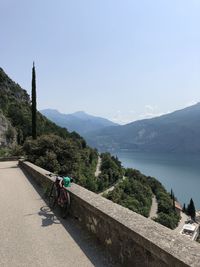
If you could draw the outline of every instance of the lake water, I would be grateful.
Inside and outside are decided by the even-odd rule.
[[[200,155],[194,154],[187,154],[183,155],[179,154],[159,154],[132,152],[117,152],[115,153],[111,153],[118,156],[122,163],[124,167],[129,167],[134,168],[140,170],[143,174],[155,177],[162,183],[169,192],[173,189],[175,195],[182,204],[184,203],[188,204],[192,196],[195,204],[196,209],[200,209]]]

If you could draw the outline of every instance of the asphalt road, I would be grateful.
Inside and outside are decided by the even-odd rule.
[[[109,261],[103,249],[95,243],[93,239],[75,224],[73,220],[69,218],[65,221],[54,215],[43,200],[36,189],[17,166],[17,162],[0,162],[0,250],[0,266],[11,267],[33,267],[52,267],[73,266],[77,267],[92,266],[114,266]]]

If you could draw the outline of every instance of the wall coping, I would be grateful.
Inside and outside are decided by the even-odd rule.
[[[150,252],[158,257],[164,257],[165,262],[169,256],[173,257],[177,262],[182,263],[182,266],[200,267],[200,246],[197,242],[193,241],[175,233],[171,230],[165,227],[130,210],[115,203],[76,184],[72,183],[71,187],[68,190],[72,195],[78,198],[85,203],[91,207],[91,209],[95,209],[101,216],[106,216],[109,220],[113,220],[126,230],[130,231],[130,236],[133,236],[136,243],[141,244]],[[23,164],[27,165],[34,170],[40,174],[51,180],[53,180],[46,173],[51,173],[29,162],[23,162]]]

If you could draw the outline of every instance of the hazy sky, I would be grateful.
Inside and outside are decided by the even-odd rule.
[[[169,112],[200,101],[200,0],[194,0],[99,0],[11,0],[0,0],[0,64],[10,77],[18,83],[30,93],[32,60],[36,65],[38,104],[38,109],[55,108],[62,112],[67,113],[83,110],[91,114],[102,116],[123,123]]]

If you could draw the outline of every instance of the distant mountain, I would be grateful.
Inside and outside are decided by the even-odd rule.
[[[106,119],[99,117],[93,116],[88,114],[83,111],[79,111],[71,114],[64,114],[54,109],[44,109],[46,110],[41,110],[40,112],[53,122],[62,127],[63,127],[67,128],[70,132],[75,131],[79,133],[80,135],[85,136],[90,132],[102,129],[106,127],[112,126],[116,126],[119,124],[116,124]]]
[[[122,126],[108,127],[101,130],[90,133],[85,140],[92,146],[104,151],[105,150],[121,149],[137,151],[166,152],[200,152],[200,103],[159,117],[137,121]]]

